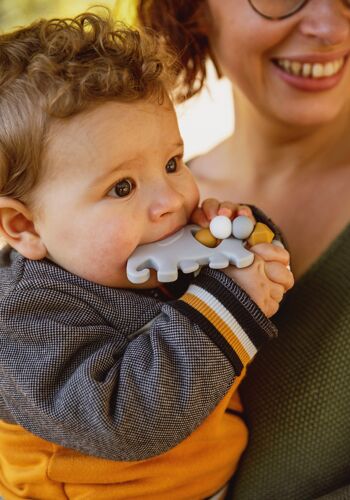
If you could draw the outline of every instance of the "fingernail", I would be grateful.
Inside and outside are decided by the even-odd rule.
[[[245,208],[242,208],[237,210],[237,215],[244,215],[249,217],[251,215],[249,210]]]
[[[229,217],[233,216],[232,215],[232,210],[226,207],[223,207],[218,210],[218,215],[223,215]]]

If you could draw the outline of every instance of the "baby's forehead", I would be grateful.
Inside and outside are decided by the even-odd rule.
[[[113,122],[113,126],[118,126],[129,125],[131,120],[145,120],[156,115],[159,120],[176,120],[176,115],[174,107],[168,96],[164,101],[160,102],[153,100],[139,100],[131,102],[108,101],[101,103],[94,103],[87,107],[82,111],[71,116],[63,118],[50,117],[48,131],[48,144],[51,142],[59,142],[59,140],[67,140],[79,134],[81,137],[85,133],[87,137],[93,137],[99,133],[100,129],[104,130]],[[130,126],[130,134],[133,132]]]
[[[169,145],[181,142],[175,111],[169,98],[162,102],[141,100],[129,103],[111,101],[91,106],[83,111],[67,118],[53,118],[49,125],[44,155],[48,171],[51,170],[51,175],[64,172],[68,166],[72,172],[81,169],[84,160],[90,164],[114,161],[112,155],[122,153],[135,155],[150,148],[165,148]]]

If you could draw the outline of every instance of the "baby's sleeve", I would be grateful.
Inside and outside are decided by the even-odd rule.
[[[31,284],[11,292],[0,303],[1,330],[0,379],[1,394],[0,407],[5,415],[31,432],[49,441],[98,457],[126,461],[141,460],[164,453],[184,440],[203,422],[225,395],[236,378],[262,345],[276,334],[274,326],[243,291],[221,272],[205,269],[193,282],[184,295],[177,300],[164,304],[132,292],[105,290],[105,296],[96,298],[93,283],[83,290],[78,281],[67,285],[63,279],[53,286],[44,286],[35,278]],[[150,322],[149,328],[142,330],[138,326]]]

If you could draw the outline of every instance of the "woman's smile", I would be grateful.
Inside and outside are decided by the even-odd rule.
[[[304,62],[296,60],[290,59],[278,59],[274,62],[285,71],[296,76],[300,76],[304,78],[320,79],[321,78],[330,77],[338,73],[339,73],[345,62],[345,57],[331,61],[325,63],[319,62]]]
[[[272,61],[279,77],[283,79],[288,84],[300,90],[311,91],[319,91],[328,90],[336,86],[342,78],[348,58],[348,54],[332,58],[328,55],[327,60],[323,60],[322,56],[291,57],[273,58]]]
[[[318,92],[331,89],[337,86],[341,80],[345,72],[346,65],[348,58],[344,57],[325,62],[318,61],[313,63],[311,60],[305,62],[301,60],[285,58],[272,60],[278,76],[289,85],[298,89],[311,92]]]

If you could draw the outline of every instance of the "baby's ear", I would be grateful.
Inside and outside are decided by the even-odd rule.
[[[8,197],[0,197],[0,233],[9,245],[25,257],[34,260],[39,260],[43,258],[47,255],[47,250],[40,236],[35,229],[30,210],[21,202]]]

